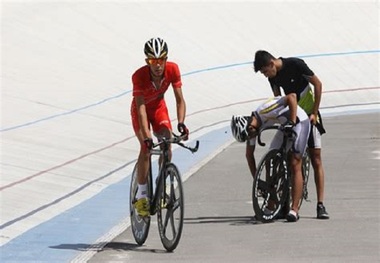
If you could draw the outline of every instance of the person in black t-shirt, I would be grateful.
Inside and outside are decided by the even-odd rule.
[[[308,142],[308,149],[314,171],[314,175],[317,193],[317,219],[328,219],[329,216],[323,203],[324,199],[324,171],[321,156],[321,136],[325,131],[319,111],[322,91],[322,84],[320,80],[302,59],[294,57],[284,58],[280,57],[276,58],[268,52],[264,50],[260,50],[255,53],[254,68],[255,72],[259,71],[268,79],[274,95],[277,96],[281,95],[281,87],[285,94],[296,93],[298,104],[308,114],[312,127]],[[254,148],[252,145],[251,150],[253,156]],[[251,154],[247,151],[247,158]],[[311,84],[315,88],[311,89]]]

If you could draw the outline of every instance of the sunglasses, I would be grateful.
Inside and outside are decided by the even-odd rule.
[[[146,61],[149,65],[162,65],[166,62],[167,58],[167,57],[163,58],[147,58]]]

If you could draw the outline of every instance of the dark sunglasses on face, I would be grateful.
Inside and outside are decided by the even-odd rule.
[[[146,61],[149,65],[162,65],[166,62],[167,58],[166,57],[164,58],[147,58]]]

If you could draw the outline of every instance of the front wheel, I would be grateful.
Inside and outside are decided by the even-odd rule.
[[[310,167],[311,163],[309,154],[308,153],[303,157],[302,162],[302,167],[303,185],[303,192],[302,197],[300,203],[300,207],[302,203],[302,200],[309,201],[308,198],[308,191],[307,186],[309,178],[310,171]]]
[[[138,187],[137,178],[137,162],[136,164],[131,175],[130,192],[130,211],[131,227],[134,238],[137,244],[140,245],[144,244],[147,238],[149,232],[150,224],[150,217],[140,217],[137,213],[136,208],[135,210],[134,204],[137,200],[136,199],[136,195]],[[151,189],[151,185],[150,187],[151,181],[149,175],[148,178],[148,189]],[[148,193],[148,196],[151,196],[151,193]]]
[[[252,196],[253,206],[256,218],[261,221],[266,222],[274,220],[282,210],[289,196],[289,171],[287,165],[286,159],[280,151],[274,148],[265,154],[259,163],[253,184]]]
[[[166,167],[161,175],[164,176],[163,180],[163,184],[161,184],[161,189],[157,190],[160,192],[157,204],[157,213],[159,233],[163,245],[167,251],[173,251],[177,246],[180,240],[183,226],[184,210],[184,198],[182,180],[178,168],[174,164],[170,163]]]

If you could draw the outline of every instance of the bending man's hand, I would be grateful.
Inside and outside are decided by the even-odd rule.
[[[289,120],[283,125],[285,133],[290,134],[288,135],[292,134],[293,129],[295,125],[293,121]]]

